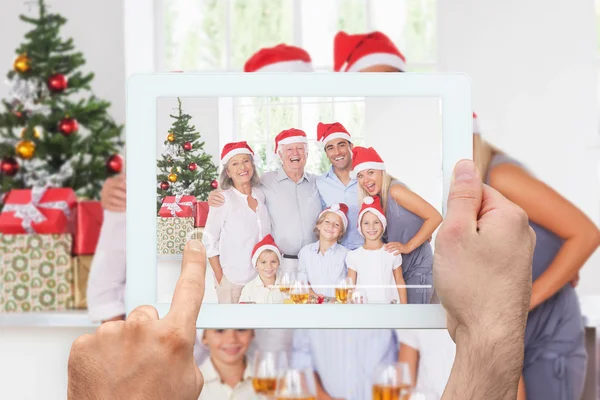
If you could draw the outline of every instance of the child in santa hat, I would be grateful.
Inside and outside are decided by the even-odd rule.
[[[340,244],[348,227],[348,205],[341,203],[335,203],[320,213],[314,230],[319,240],[303,247],[299,253],[299,271],[306,274],[308,281],[311,286],[310,292],[312,296],[320,296],[335,297],[335,287],[347,274],[346,270],[345,259],[349,250]]]
[[[270,304],[283,303],[283,295],[276,286],[277,276],[277,271],[281,262],[281,253],[274,241],[273,237],[269,234],[256,244],[252,252],[252,264],[257,269],[258,273],[257,277],[245,285],[241,293],[239,302],[249,302],[263,304]]]
[[[358,218],[358,230],[365,239],[363,246],[348,253],[346,260],[348,275],[356,285],[358,290],[366,292],[368,303],[386,303],[399,302],[403,304],[407,303],[406,285],[402,272],[402,258],[401,254],[395,255],[385,250],[382,238],[387,224],[387,220],[383,212],[379,196],[366,196],[364,200]]]

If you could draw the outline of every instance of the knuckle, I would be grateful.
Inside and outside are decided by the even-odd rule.
[[[74,340],[72,344],[71,350],[70,357],[75,357],[82,353],[84,353],[86,349],[90,347],[94,340],[94,336],[91,334],[86,334],[81,336]]]
[[[453,243],[457,241],[465,234],[466,230],[466,225],[462,221],[457,219],[458,220],[446,220],[442,225],[439,230],[436,243],[438,241],[443,244],[446,243]]]
[[[476,190],[469,188],[460,188],[449,192],[448,199],[449,201],[462,200],[476,200],[478,197],[478,193]]]
[[[178,352],[193,346],[194,343],[187,338],[184,334],[181,329],[176,327],[170,326],[162,329],[159,334],[159,340],[162,345],[170,349],[174,352]]]

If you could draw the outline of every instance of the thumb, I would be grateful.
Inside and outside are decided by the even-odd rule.
[[[469,160],[460,160],[455,167],[449,192],[446,217],[444,221],[454,227],[462,227],[467,230],[475,232],[477,229],[477,220],[482,201],[482,184],[481,177],[473,161]]]

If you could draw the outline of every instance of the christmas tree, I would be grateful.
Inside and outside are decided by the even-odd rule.
[[[200,134],[190,122],[191,116],[183,112],[181,102],[178,97],[178,104],[177,115],[170,115],[174,120],[164,142],[165,150],[162,154],[162,159],[157,161],[157,166],[160,171],[157,176],[157,205],[159,209],[165,196],[192,195],[201,201],[206,201],[209,193],[216,187],[217,169],[212,161],[212,157],[203,150],[205,142],[201,140]]]
[[[71,187],[81,197],[97,199],[104,181],[109,174],[120,172],[123,161],[117,153],[122,147],[121,129],[108,114],[109,102],[103,101],[90,94],[90,84],[94,77],[93,73],[81,73],[81,67],[86,63],[82,53],[76,51],[72,38],[65,40],[60,36],[60,30],[67,20],[60,15],[49,13],[43,0],[38,0],[39,15],[36,19],[21,15],[21,21],[34,25],[16,51],[17,56],[7,76],[10,99],[2,101],[4,110],[0,112],[0,197],[11,189],[44,186]]]

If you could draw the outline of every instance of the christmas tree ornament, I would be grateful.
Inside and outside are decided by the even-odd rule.
[[[123,159],[119,154],[115,154],[111,156],[107,160],[106,164],[107,170],[112,174],[116,174],[121,172],[123,168]]]
[[[178,166],[177,168],[176,166],[176,171],[177,173],[181,173],[182,172],[182,168]]]
[[[78,124],[77,120],[73,118],[68,117],[61,120],[58,125],[58,130],[65,136],[69,136],[74,133],[78,132]]]
[[[218,182],[217,180],[213,180],[211,183],[211,187],[214,189],[217,189],[218,187]]]
[[[188,169],[191,171],[196,171],[197,167],[197,164],[193,162],[192,162],[188,164]]]
[[[15,60],[13,64],[14,70],[20,73],[24,73],[29,71],[31,68],[31,59],[25,54],[20,54]]]
[[[190,142],[185,142],[183,146],[183,147],[185,151],[189,151],[192,150],[192,143]]]
[[[17,154],[20,158],[28,160],[32,158],[35,152],[35,146],[34,142],[27,140],[22,140],[17,143],[16,148],[16,152]]]
[[[178,177],[177,174],[173,173],[172,173],[168,175],[168,180],[173,183],[176,182]]]
[[[47,83],[49,90],[55,93],[60,93],[67,89],[68,85],[68,80],[66,76],[62,74],[58,73],[53,75],[48,78]]]
[[[170,132],[167,136],[167,140],[170,142],[173,142],[175,140],[175,136],[174,133]]]
[[[17,161],[14,157],[4,157],[0,162],[0,174],[11,177],[13,176],[17,173],[19,169],[19,165]]]
[[[171,187],[170,186],[169,182],[165,181],[162,181],[160,184],[160,189],[163,190],[167,190]]]
[[[39,139],[41,138],[41,134],[39,129],[34,127],[33,132],[33,136],[34,138]],[[25,138],[25,133],[26,135],[27,128],[23,128],[21,132],[21,136],[20,136],[22,139]]]

